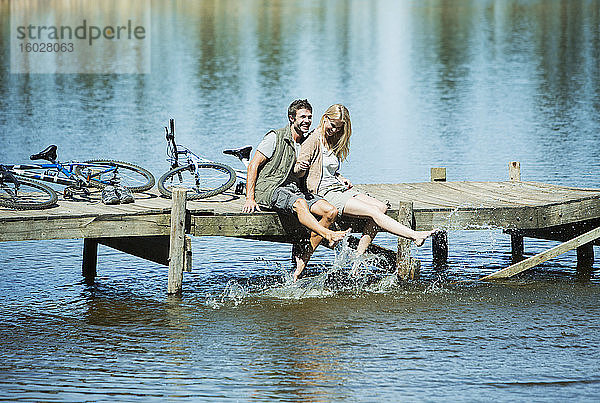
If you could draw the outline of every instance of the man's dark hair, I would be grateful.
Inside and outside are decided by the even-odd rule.
[[[307,99],[298,99],[293,101],[290,105],[288,109],[288,116],[295,118],[296,116],[297,111],[301,109],[306,109],[310,111],[312,114],[312,107],[308,101]]]

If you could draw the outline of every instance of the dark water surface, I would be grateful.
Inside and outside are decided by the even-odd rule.
[[[292,287],[288,282],[290,246],[225,238],[194,239],[194,272],[185,274],[182,298],[166,296],[167,268],[101,246],[97,278],[95,286],[85,286],[80,275],[82,240],[2,243],[0,251],[0,400],[55,401],[199,400],[212,401],[565,401],[597,401],[600,397],[600,282],[597,274],[578,276],[575,252],[568,253],[516,278],[493,284],[455,281],[476,279],[510,263],[510,239],[498,229],[450,232],[449,267],[440,273],[431,268],[430,242],[414,252],[423,264],[421,280],[400,285],[374,269],[356,281],[346,276],[345,250],[318,250],[309,269],[313,276]],[[314,106],[315,122],[329,104],[342,102],[350,109],[354,131],[349,159],[341,171],[355,183],[428,181],[430,166],[446,166],[449,180],[506,180],[508,161],[521,161],[522,179],[600,189],[600,1],[481,1],[477,0],[381,1],[152,1],[152,73],[147,75],[10,75],[9,52],[9,1],[0,0],[0,137],[0,162],[23,162],[50,143],[58,144],[61,159],[112,158],[138,163],[159,176],[167,167],[162,126],[175,117],[179,141],[209,158],[236,165],[220,152],[230,146],[256,144],[268,129],[284,126],[286,106],[295,98],[308,98]],[[554,243],[525,239],[526,254],[538,253]],[[393,249],[395,238],[381,233],[375,242]]]

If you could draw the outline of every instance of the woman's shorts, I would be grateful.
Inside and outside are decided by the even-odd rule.
[[[324,199],[338,209],[338,216],[342,216],[345,205],[349,200],[359,194],[361,193],[354,188],[340,190],[342,189],[333,189],[326,192],[323,196]]]

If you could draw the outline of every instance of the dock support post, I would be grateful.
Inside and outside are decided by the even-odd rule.
[[[403,280],[418,278],[420,267],[420,262],[412,257],[410,252],[411,240],[399,236],[398,241],[397,266],[397,277]],[[398,221],[410,228],[414,228],[413,209],[413,202],[399,202]]]
[[[511,241],[511,248],[512,262],[515,263],[522,261],[524,257],[524,247],[523,236],[517,231],[510,231]],[[509,175],[509,181],[521,181],[520,165],[520,161],[512,161],[508,163]]]
[[[192,272],[192,246],[191,237],[186,235],[185,238],[185,271],[189,273],[190,272]]]
[[[511,243],[511,248],[512,262],[515,263],[522,261],[524,257],[524,243],[523,236],[519,232],[515,231],[510,231]]]
[[[430,172],[431,182],[446,182],[446,168],[444,167],[434,167],[430,169]]]
[[[588,273],[592,271],[592,267],[594,262],[594,256],[593,243],[587,243],[577,248],[577,271],[581,273]]]
[[[516,161],[511,161],[513,162],[509,162],[509,180],[512,181],[521,181],[520,166],[520,162]]]
[[[82,267],[82,275],[84,276],[86,284],[91,285],[94,283],[95,277],[97,273],[97,260],[98,244],[98,240],[94,238],[84,238],[83,252]]]
[[[169,260],[168,283],[168,294],[179,294],[182,290],[183,271],[185,267],[185,233],[186,211],[186,195],[187,191],[184,189],[175,188],[172,193],[171,225],[170,234]]]
[[[432,248],[433,266],[437,269],[446,267],[448,255],[448,236],[447,231],[439,231],[432,236]],[[430,168],[430,178],[431,182],[446,182],[446,168],[440,167],[438,168]]]
[[[447,231],[438,231],[432,235],[432,248],[433,266],[437,269],[445,268],[447,266],[448,252],[448,236]]]

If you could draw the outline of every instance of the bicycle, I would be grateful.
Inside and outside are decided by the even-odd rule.
[[[171,198],[173,188],[180,187],[187,189],[186,198],[192,200],[207,198],[220,194],[232,187],[234,183],[238,181],[234,193],[240,195],[245,193],[246,171],[232,168],[228,165],[212,161],[197,155],[188,148],[175,142],[175,133],[174,120],[170,119],[169,128],[165,127],[167,146],[167,159],[171,166],[170,170],[161,176],[158,181],[159,192],[165,197]],[[235,156],[247,167],[253,146],[246,146],[241,148],[224,150],[222,153]]]
[[[57,200],[57,194],[52,188],[44,184],[31,180],[17,177],[2,165],[0,165],[0,206],[18,210],[34,210],[55,207]]]
[[[64,199],[74,199],[76,193],[82,192],[86,197],[91,194],[89,188],[103,188],[109,185],[120,185],[128,188],[133,192],[141,192],[151,189],[155,182],[154,176],[145,169],[130,163],[105,159],[97,159],[80,162],[76,161],[61,162],[57,161],[57,145],[51,145],[42,151],[30,156],[30,160],[45,160],[50,163],[10,165],[3,165],[4,170],[17,177],[19,181],[26,179],[31,179],[66,186],[63,192]]]

